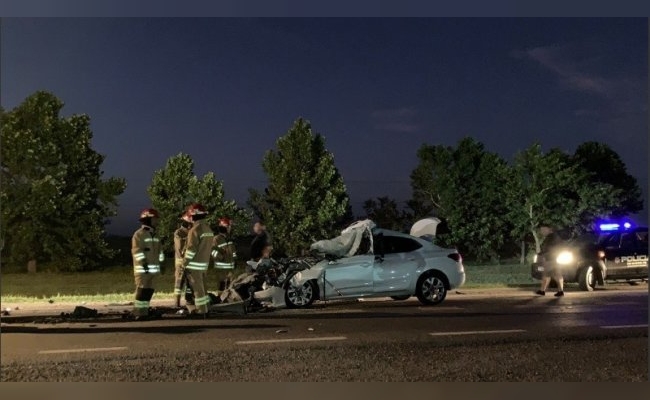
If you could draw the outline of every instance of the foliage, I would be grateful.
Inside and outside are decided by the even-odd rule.
[[[573,157],[573,162],[582,166],[588,173],[588,181],[593,184],[597,184],[601,183],[610,185],[619,190],[619,195],[614,205],[603,212],[613,217],[624,217],[638,212],[643,209],[644,203],[639,185],[636,178],[627,173],[627,168],[617,153],[604,143],[590,141],[582,144],[575,150]],[[583,217],[583,224],[587,224],[588,220]]]
[[[215,230],[219,217],[229,217],[235,221],[233,234],[242,234],[246,226],[251,217],[247,211],[237,206],[235,201],[225,199],[222,181],[217,180],[213,172],[206,173],[203,177],[199,178],[194,174],[194,162],[190,156],[186,154],[181,153],[168,159],[164,168],[157,170],[154,174],[150,185],[147,190],[152,202],[152,206],[161,214],[159,223],[158,232],[166,252],[173,252],[173,232],[179,227],[180,217],[190,203],[195,202],[201,203],[209,211],[208,222]]]
[[[373,220],[379,227],[391,230],[400,231],[408,230],[414,221],[412,221],[412,214],[405,210],[399,208],[396,201],[386,196],[375,199],[367,199],[363,204],[363,208],[366,214],[366,218]]]
[[[351,207],[344,182],[335,165],[333,155],[326,150],[324,137],[313,131],[309,122],[299,117],[285,135],[279,138],[276,143],[277,149],[268,151],[263,160],[263,168],[268,177],[268,187],[261,193],[251,188],[249,203],[257,217],[264,221],[273,238],[274,247],[279,254],[300,255],[314,241],[335,236],[343,224],[351,222]]]
[[[534,240],[536,251],[540,252],[541,238],[538,229],[541,224],[550,224],[559,229],[571,227],[581,227],[581,223],[592,220],[596,217],[604,214],[615,205],[620,195],[620,191],[610,185],[589,180],[589,172],[560,149],[552,149],[544,154],[538,142],[516,155],[506,192],[509,209],[507,217],[513,224],[512,235],[523,240],[531,235]]]
[[[48,262],[56,261],[64,265],[64,269],[77,271],[96,268],[102,260],[113,256],[104,239],[105,219],[116,214],[117,198],[126,189],[126,182],[121,178],[102,179],[101,165],[105,157],[91,148],[92,133],[90,126],[90,118],[86,115],[73,115],[66,118],[59,116],[64,104],[51,93],[40,91],[32,95],[10,112],[0,111],[1,137],[1,176],[2,182],[0,194],[3,252],[3,261],[14,263],[25,263],[29,261]]]
[[[419,164],[411,175],[414,198],[411,204],[414,209],[429,208],[431,214],[447,221],[450,230],[449,234],[439,236],[437,240],[441,245],[457,247],[463,253],[480,260],[498,259],[506,244],[510,228],[507,220],[502,217],[507,210],[502,187],[506,184],[508,167],[507,163],[495,154],[487,152],[482,144],[470,138],[463,138],[455,148],[451,147],[423,145],[418,152]]]

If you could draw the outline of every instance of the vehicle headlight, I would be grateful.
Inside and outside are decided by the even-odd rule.
[[[573,262],[574,261],[574,257],[571,251],[563,251],[557,256],[556,261],[557,263],[563,265],[569,264]]]

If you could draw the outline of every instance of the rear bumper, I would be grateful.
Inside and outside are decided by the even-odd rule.
[[[456,279],[452,279],[452,277],[449,277],[449,281],[450,289],[455,289],[463,286],[466,280],[466,274],[464,270],[464,269],[458,273],[454,278]]]

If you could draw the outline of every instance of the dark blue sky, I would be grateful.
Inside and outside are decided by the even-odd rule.
[[[578,144],[590,140],[605,142],[618,152],[642,187],[647,202],[648,187],[648,19],[535,19],[367,18],[319,19],[296,18],[112,19],[3,19],[1,35],[1,92],[3,108],[11,109],[36,90],[49,90],[65,102],[64,115],[83,112],[91,116],[95,149],[106,156],[105,175],[126,177],[128,186],[109,232],[131,233],[138,210],[149,205],[146,190],[154,171],[163,167],[169,157],[184,151],[194,158],[199,176],[211,170],[223,181],[227,197],[245,205],[248,188],[264,188],[265,179],[260,160],[299,116],[310,120],[314,129],[322,134],[346,183],[356,212],[366,198],[387,195],[402,201],[411,197],[409,174],[417,164],[416,151],[423,143],[453,145],[464,136],[472,136],[508,160],[518,151],[539,140],[545,148],[559,147],[572,152]],[[638,219],[648,220],[646,210]]]

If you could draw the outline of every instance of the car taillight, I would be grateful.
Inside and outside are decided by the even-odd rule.
[[[457,262],[462,262],[462,256],[458,253],[451,253],[446,256]]]

